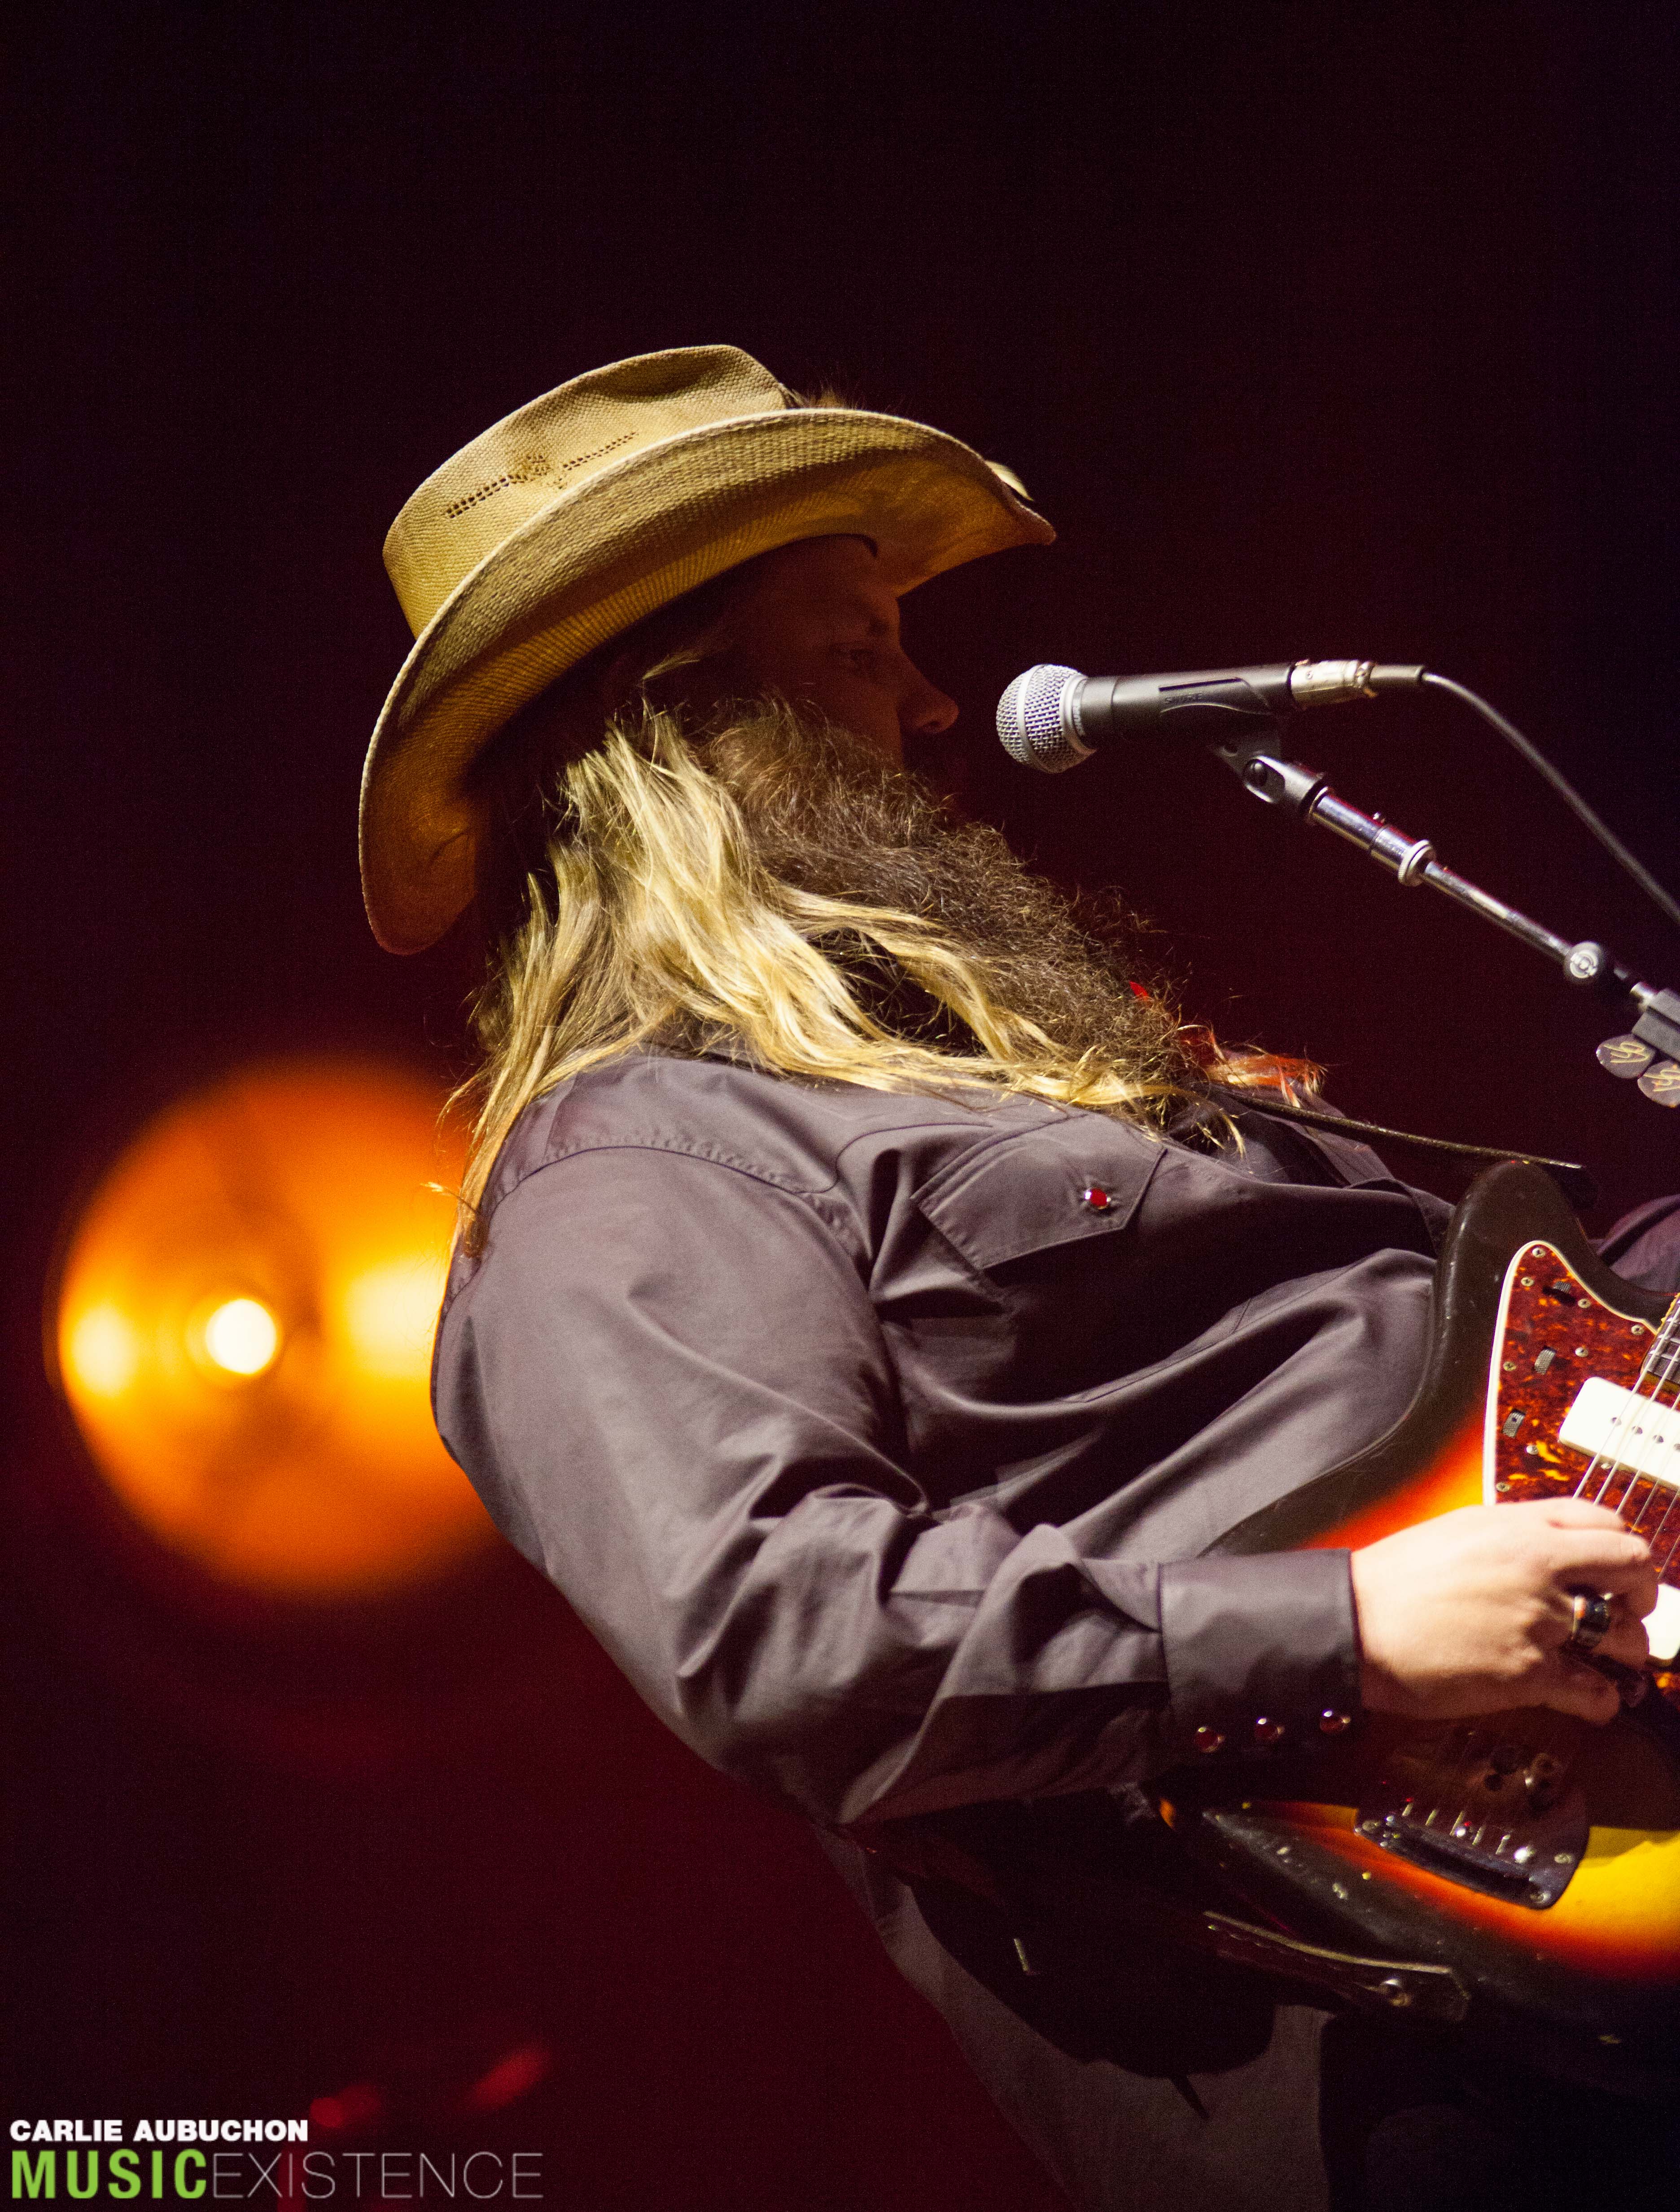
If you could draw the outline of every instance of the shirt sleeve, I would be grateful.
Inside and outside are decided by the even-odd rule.
[[[1670,1194],[1648,1201],[1622,1217],[1597,1246],[1600,1256],[1627,1280],[1670,1296],[1680,1289],[1680,1194]]]
[[[495,1212],[486,1255],[445,1314],[438,1364],[438,1425],[507,1536],[558,1585],[656,1712],[709,1762],[831,1826],[1121,1783],[1264,1717],[1306,1731],[1322,1709],[1356,1710],[1357,1650],[1346,1553],[1328,1552],[1153,1565],[1087,1559],[1051,1524],[1021,1531],[984,1504],[934,1512],[906,1468],[893,1367],[855,1254],[812,1201],[705,1157],[630,1147],[579,1152],[528,1176]]]

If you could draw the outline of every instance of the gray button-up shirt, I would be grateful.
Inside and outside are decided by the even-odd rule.
[[[790,1081],[725,1060],[638,1054],[571,1080],[527,1109],[503,1148],[486,1195],[483,1252],[456,1258],[437,1342],[434,1395],[440,1431],[508,1539],[556,1582],[656,1712],[707,1759],[830,1825],[1118,1784],[1181,1757],[1198,1727],[1245,1742],[1257,1717],[1311,1730],[1324,1709],[1357,1709],[1357,1642],[1345,1553],[1208,1557],[1235,1522],[1372,1441],[1403,1410],[1423,1366],[1438,1201],[1407,1189],[1359,1144],[1245,1115],[1243,1148],[1215,1154],[1029,1099],[898,1094]]]

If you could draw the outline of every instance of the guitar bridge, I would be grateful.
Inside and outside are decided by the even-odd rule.
[[[1555,1753],[1523,1741],[1513,1727],[1521,1716],[1455,1727],[1441,1736],[1409,1743],[1393,1755],[1355,1814],[1359,1832],[1416,1864],[1472,1889],[1539,1911],[1553,1905],[1567,1886],[1587,1847],[1589,1824],[1586,1802]]]

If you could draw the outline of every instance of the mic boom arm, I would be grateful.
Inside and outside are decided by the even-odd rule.
[[[1589,939],[1571,943],[1440,863],[1429,840],[1412,838],[1379,816],[1367,816],[1334,793],[1324,775],[1299,763],[1281,760],[1262,750],[1257,734],[1210,748],[1262,802],[1283,807],[1303,821],[1322,827],[1364,851],[1404,887],[1428,886],[1555,961],[1570,983],[1637,1010],[1629,1034],[1608,1040],[1598,1049],[1599,1062],[1613,1075],[1638,1081],[1641,1091],[1658,1103],[1680,1108],[1680,993],[1640,982],[1601,943]]]

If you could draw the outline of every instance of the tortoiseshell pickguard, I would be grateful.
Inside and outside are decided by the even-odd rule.
[[[1538,1242],[1525,1248],[1510,1264],[1501,1326],[1496,1335],[1484,1466],[1491,1486],[1490,1504],[1583,1494],[1621,1511],[1628,1523],[1650,1538],[1664,1582],[1680,1583],[1680,1492],[1648,1477],[1599,1463],[1588,1478],[1589,1455],[1556,1440],[1582,1384],[1594,1376],[1630,1390],[1638,1386],[1665,1407],[1680,1402],[1680,1390],[1640,1381],[1654,1341],[1650,1324],[1605,1304],[1592,1294],[1554,1246]],[[1656,1670],[1656,1682],[1670,1701],[1680,1705],[1680,1666]]]

